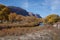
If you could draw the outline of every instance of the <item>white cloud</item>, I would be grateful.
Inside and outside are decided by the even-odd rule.
[[[59,9],[60,5],[60,1],[58,0],[54,0],[51,5],[51,9],[54,10]]]
[[[22,3],[22,7],[26,8],[30,7],[29,6],[28,0],[26,0]]]
[[[51,10],[53,11],[57,9],[59,9],[60,5],[60,0],[46,0],[41,4],[45,6],[50,6]]]
[[[36,10],[43,9],[47,9],[47,12],[49,9],[51,13],[52,11],[52,13],[57,10],[60,9],[60,0],[45,0],[41,2],[30,2],[27,0],[26,0],[22,3],[22,7],[24,7],[26,9],[30,8],[34,8],[34,10],[38,9]],[[41,5],[42,5],[42,6],[41,7]]]
[[[23,4],[25,8],[28,8],[29,4],[27,0],[26,2],[23,3],[25,4]]]

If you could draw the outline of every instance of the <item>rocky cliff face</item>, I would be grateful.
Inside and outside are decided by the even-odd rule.
[[[35,14],[35,17],[40,18],[42,18],[39,14]]]
[[[27,11],[21,8],[13,6],[9,6],[8,8],[10,9],[10,12],[14,12],[21,15],[26,16],[28,16],[29,15]]]
[[[10,12],[14,12],[18,14],[20,14],[24,16],[34,16],[38,18],[42,18],[41,17],[39,14],[35,14],[31,12],[27,12],[27,11],[19,7],[12,6],[8,6],[8,7],[10,10]]]
[[[42,18],[39,14],[35,14],[31,12],[29,12],[29,16],[34,16],[38,18]]]

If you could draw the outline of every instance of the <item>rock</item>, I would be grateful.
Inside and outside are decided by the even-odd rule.
[[[21,15],[26,16],[34,16],[38,18],[42,18],[41,17],[39,14],[35,14],[31,12],[27,12],[27,11],[19,7],[12,6],[8,6],[8,7],[10,10],[10,12],[14,12]]]
[[[42,18],[39,14],[35,14],[31,12],[29,12],[29,16],[34,16],[38,18]]]
[[[27,11],[19,7],[12,6],[8,6],[8,7],[10,10],[10,12],[15,12],[16,13],[24,16],[28,16],[29,15]]]

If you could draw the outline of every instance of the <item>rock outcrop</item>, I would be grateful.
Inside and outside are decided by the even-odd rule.
[[[38,18],[42,18],[39,14],[35,14],[31,12],[29,12],[29,16],[34,16]]]
[[[27,12],[27,11],[19,7],[12,6],[8,6],[8,7],[10,10],[10,12],[14,12],[21,15],[26,16],[34,16],[38,18],[42,18],[41,17],[39,14],[35,14],[31,12]]]

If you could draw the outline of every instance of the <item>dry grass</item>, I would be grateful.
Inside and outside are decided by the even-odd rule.
[[[42,30],[44,28],[40,27],[14,27],[16,28],[12,28],[8,29],[9,28],[0,30],[0,36],[12,35],[19,36],[19,35],[23,35],[27,33],[30,33]]]
[[[59,29],[52,27],[42,27],[39,26],[35,27],[14,27],[16,28],[13,27],[9,29],[10,28],[0,30],[0,37],[3,36],[19,36],[27,34],[25,33],[31,34],[29,33],[34,33],[38,31],[41,32],[44,30],[52,30],[51,35],[53,35],[54,40],[58,40],[57,39],[59,40],[60,38],[59,39],[60,35],[60,29]]]

